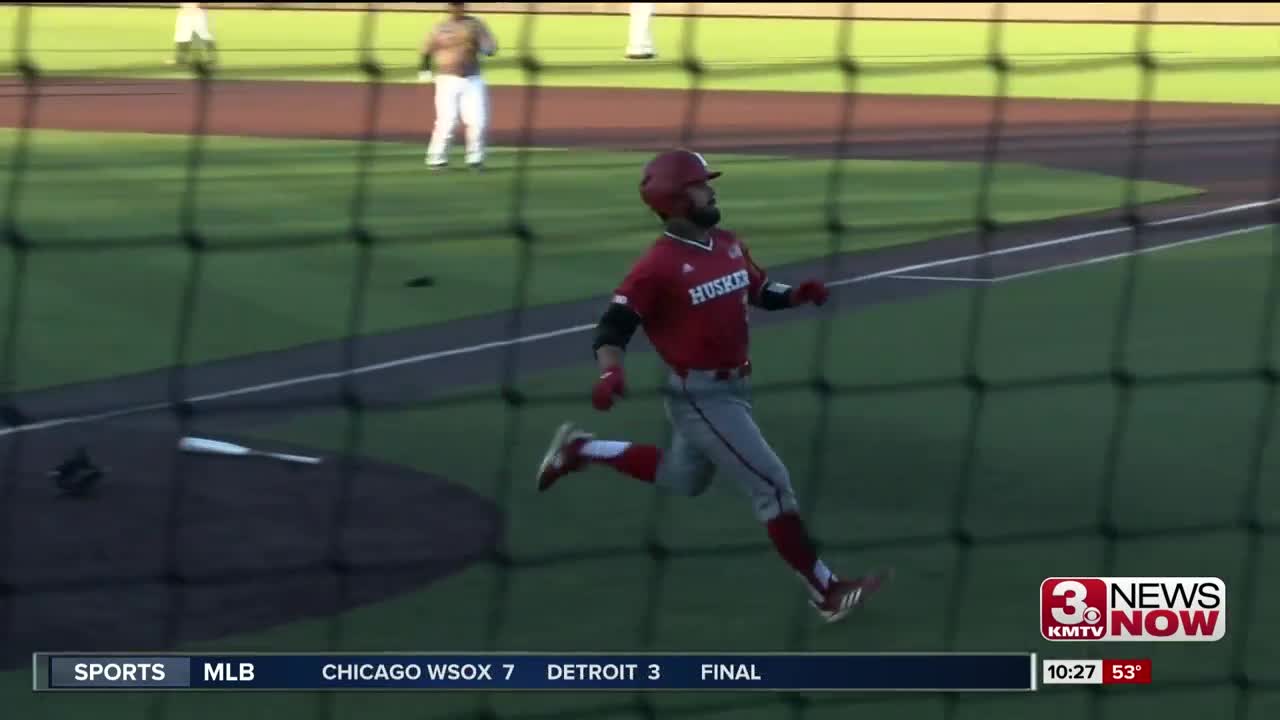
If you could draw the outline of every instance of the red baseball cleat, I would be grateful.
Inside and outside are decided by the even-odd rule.
[[[537,479],[539,492],[545,491],[566,475],[582,468],[585,463],[580,454],[581,447],[595,436],[576,427],[570,422],[566,422],[557,429],[539,468]]]
[[[853,610],[861,606],[869,596],[882,588],[892,578],[892,571],[884,571],[871,575],[867,575],[850,580],[836,580],[830,585],[821,601],[811,600],[811,604],[822,618],[830,624],[840,621]]]

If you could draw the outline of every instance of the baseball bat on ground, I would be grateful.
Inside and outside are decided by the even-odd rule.
[[[202,438],[190,437],[182,437],[179,442],[179,449],[185,452],[229,456],[254,457],[266,458],[288,463],[314,465],[322,463],[321,458],[305,456],[261,451],[233,443]]]

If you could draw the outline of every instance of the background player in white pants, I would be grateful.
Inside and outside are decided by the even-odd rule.
[[[487,88],[480,72],[479,55],[491,56],[496,53],[497,44],[488,27],[478,18],[465,14],[465,3],[449,3],[450,17],[433,28],[426,41],[420,67],[419,80],[435,82],[435,123],[425,160],[430,168],[442,168],[448,166],[448,148],[460,116],[465,127],[467,164],[474,169],[480,168],[485,161],[488,112]]]
[[[214,62],[215,42],[207,12],[200,3],[180,3],[175,26],[175,54],[170,64],[185,64],[188,60],[193,38],[198,38],[203,45],[208,61]]]
[[[630,59],[651,59],[655,57],[655,53],[651,31],[651,20],[655,10],[655,3],[630,3],[629,16],[629,36],[626,57]]]

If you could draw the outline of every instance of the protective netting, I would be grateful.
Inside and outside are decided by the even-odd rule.
[[[860,62],[856,8],[850,3],[838,25],[833,56],[789,69],[838,68],[844,79],[843,99],[826,187],[827,278],[838,280],[842,256],[858,245],[842,199],[849,189],[845,159],[858,136],[860,83],[869,76],[986,68],[993,89],[973,215],[976,278],[991,277],[1002,230],[993,210],[993,189],[1006,138],[1011,81],[1020,76],[1140,68],[1132,116],[1123,215],[1130,227],[1121,298],[1108,369],[1013,380],[985,378],[980,362],[991,284],[979,283],[960,302],[967,303],[964,371],[955,377],[884,383],[845,384],[832,380],[830,346],[839,307],[819,316],[807,382],[755,386],[762,402],[803,389],[818,399],[818,425],[825,428],[837,400],[952,388],[968,392],[964,471],[947,480],[953,503],[947,532],[826,545],[824,551],[855,552],[951,546],[956,550],[943,633],[945,649],[961,649],[961,598],[974,580],[968,566],[977,549],[1071,539],[1101,539],[1105,551],[1098,575],[1111,575],[1119,546],[1151,539],[1231,532],[1246,536],[1245,583],[1231,586],[1231,628],[1251,627],[1265,542],[1277,533],[1264,511],[1263,478],[1276,414],[1277,370],[1272,359],[1280,288],[1280,246],[1274,254],[1258,335],[1256,368],[1143,376],[1129,367],[1127,345],[1143,268],[1142,253],[1150,226],[1140,201],[1155,90],[1160,74],[1219,68],[1232,73],[1252,72],[1256,83],[1280,82],[1276,58],[1161,64],[1152,48],[1155,4],[1148,4],[1134,35],[1132,53],[1020,65],[1006,52],[1004,6],[996,5],[990,20],[985,58],[939,59],[902,66]],[[364,125],[346,229],[314,238],[315,245],[348,244],[356,249],[338,394],[299,402],[314,409],[340,407],[347,413],[340,497],[349,498],[359,480],[366,414],[371,407],[444,407],[491,401],[496,388],[507,409],[491,426],[503,469],[493,500],[505,508],[525,471],[514,454],[523,410],[538,404],[581,408],[582,396],[547,393],[523,384],[519,372],[531,278],[537,272],[535,248],[544,239],[529,216],[529,189],[538,183],[537,163],[532,162],[537,102],[546,71],[535,44],[536,2],[502,62],[523,72],[522,131],[516,141],[504,222],[517,275],[503,337],[493,339],[502,359],[492,383],[417,405],[367,398],[356,379],[372,373],[362,362],[369,278],[381,240],[369,226],[370,174],[378,149],[377,127],[388,74],[374,42],[380,14],[372,9],[362,14],[354,66],[364,77]],[[1131,406],[1138,387],[1223,382],[1254,382],[1264,398],[1250,445],[1250,479],[1234,521],[1165,528],[1127,528],[1115,521],[1115,483],[1131,422]],[[1089,386],[1110,386],[1117,402],[1102,464],[1096,520],[1082,527],[992,535],[973,532],[970,521],[979,440],[992,398],[1002,393]],[[12,259],[0,367],[0,419],[11,431],[0,498],[0,516],[22,511],[11,504],[28,433],[57,430],[61,420],[28,412],[14,382],[19,348],[34,328],[23,325],[30,259],[76,245],[47,246],[25,232],[19,219],[42,84],[40,58],[30,50],[31,8],[18,10],[12,64],[22,89],[20,121],[7,167],[4,242]],[[198,87],[178,223],[173,228],[157,217],[152,233],[123,246],[172,243],[188,253],[166,409],[185,428],[211,413],[272,412],[279,406],[266,394],[221,400],[214,410],[188,389],[191,335],[209,277],[205,263],[221,249],[207,241],[197,217],[208,124],[219,71],[198,61],[191,82]],[[759,543],[676,548],[663,545],[661,527],[669,503],[658,501],[640,543],[537,555],[514,552],[503,538],[488,558],[499,578],[483,604],[490,609],[484,650],[502,650],[513,582],[524,570],[566,567],[592,559],[634,564],[647,573],[649,593],[618,612],[634,613],[642,630],[638,650],[654,647],[672,561],[760,553]],[[674,144],[697,145],[705,78],[779,71],[748,65],[715,69],[700,58],[697,29],[708,21],[694,3],[682,19],[679,49],[672,55],[688,77],[684,121],[669,133]],[[1234,718],[1246,718],[1254,691],[1277,688],[1248,662],[1256,635],[1235,633],[1229,659],[1189,684],[1158,680],[1151,693],[1214,687],[1235,692]],[[170,637],[177,638],[187,596],[200,591],[183,574],[176,536],[187,461],[175,455],[171,473],[170,564],[161,577],[124,578],[113,582],[163,582],[171,586]],[[640,694],[546,717],[604,717],[614,710],[653,717],[710,715],[754,707],[759,699],[718,701],[713,697],[686,710],[659,709],[650,696]],[[343,592],[367,571],[344,552],[348,504],[339,500],[333,507],[327,566]],[[836,437],[817,431],[800,500],[807,513],[821,500]],[[795,718],[810,717],[821,706],[878,702],[864,697],[809,698],[795,693],[782,698]],[[15,584],[0,572],[0,601],[99,584]],[[787,650],[806,650],[812,619],[809,610],[797,603]],[[1258,201],[1280,197],[1280,131],[1277,125],[1274,171],[1267,187],[1256,188]],[[237,253],[297,244],[303,237],[272,238],[270,227]],[[944,716],[954,717],[966,699],[947,697]],[[337,620],[330,624],[330,643],[337,646],[345,629]],[[1092,695],[1089,717],[1100,717],[1100,693]],[[243,77],[280,70],[267,66],[242,70]],[[0,571],[12,560],[8,546],[0,548]],[[335,712],[327,699],[316,705],[322,718]],[[1268,223],[1280,221],[1280,205],[1270,204]],[[156,717],[167,717],[164,700],[151,705]],[[351,71],[352,62],[333,66],[334,73]],[[902,227],[921,226],[919,221],[903,217]],[[0,615],[0,631],[12,621]]]

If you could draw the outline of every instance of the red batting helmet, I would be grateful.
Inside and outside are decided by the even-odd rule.
[[[705,160],[699,153],[681,149],[664,152],[656,156],[646,165],[640,187],[641,197],[647,206],[662,217],[683,217],[690,210],[689,201],[685,192],[686,188],[720,177],[721,173],[710,171]]]

